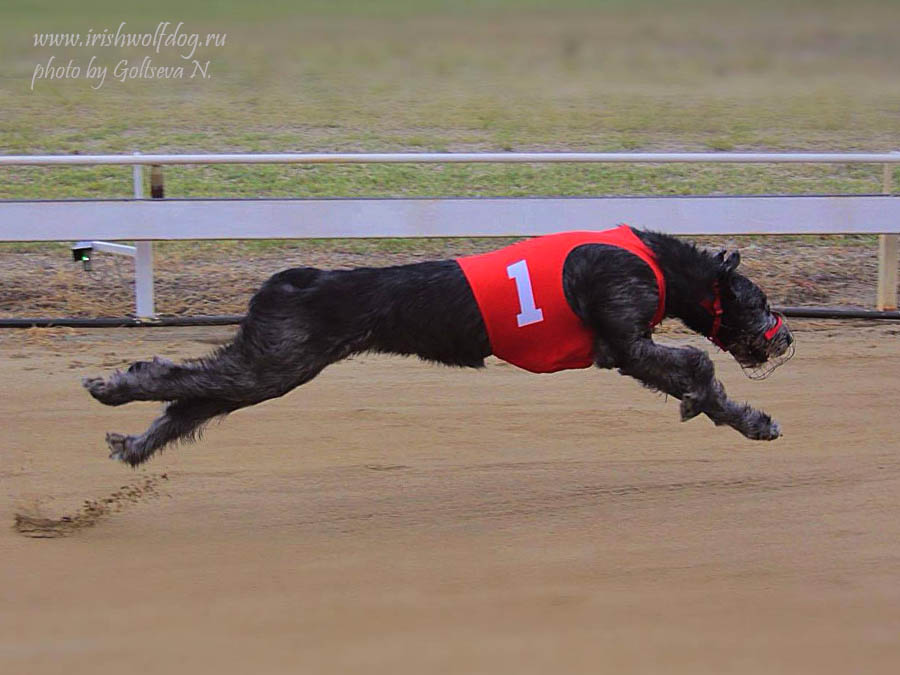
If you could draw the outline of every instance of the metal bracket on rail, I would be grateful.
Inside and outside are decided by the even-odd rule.
[[[94,250],[110,253],[130,256],[135,258],[135,312],[138,320],[151,321],[156,318],[154,303],[153,252],[151,241],[138,241],[135,246],[131,246],[101,241],[80,241],[72,246],[73,260],[82,262],[86,271],[91,270],[91,255]],[[160,199],[164,197],[162,166],[154,163],[151,167],[151,198]],[[133,167],[133,194],[135,199],[143,199],[143,166],[136,163]],[[141,155],[138,151],[133,155]]]
[[[94,251],[123,255],[132,257],[136,257],[137,248],[134,246],[125,245],[101,241],[77,241],[71,248],[74,262],[82,262],[85,271],[91,271],[92,267],[92,260]]]

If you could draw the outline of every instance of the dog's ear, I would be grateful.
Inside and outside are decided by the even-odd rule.
[[[728,275],[736,270],[740,263],[740,253],[736,250],[726,256],[726,252],[724,250],[715,256],[720,265],[720,275]]]

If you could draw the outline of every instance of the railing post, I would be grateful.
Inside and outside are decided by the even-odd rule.
[[[898,306],[897,286],[898,278],[898,234],[881,234],[879,238],[878,269],[878,283],[876,307],[880,311],[891,310],[896,310]],[[883,164],[883,193],[889,195],[893,192],[893,164]]]
[[[153,264],[153,250],[151,241],[138,241],[134,244],[136,248],[135,263],[135,304],[137,317],[143,319],[155,318],[154,297]],[[133,177],[134,199],[143,199],[143,166],[136,163],[133,167]],[[135,152],[136,155],[141,153]]]

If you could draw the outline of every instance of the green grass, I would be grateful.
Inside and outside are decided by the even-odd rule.
[[[141,152],[419,151],[890,150],[900,137],[900,39],[900,3],[889,0],[836,1],[588,0],[317,0],[252,3],[224,0],[211,3],[160,0],[125,10],[112,0],[84,0],[76,4],[34,0],[7,0],[0,12],[0,152],[7,154]],[[454,165],[439,167],[388,165],[311,167],[245,166],[183,167],[166,169],[167,196],[350,196],[539,195],[878,192],[882,184],[879,166],[627,166]],[[84,80],[40,81],[30,90],[33,67],[49,58],[85,62],[94,54],[111,68],[120,59],[140,59],[148,50],[34,48],[34,32],[100,30],[126,20],[128,30],[151,31],[160,20],[185,21],[187,31],[228,33],[226,46],[197,53],[213,62],[209,81],[108,81],[95,91]],[[132,178],[128,168],[0,168],[0,198],[128,197]],[[150,55],[158,65],[180,62],[173,52]]]

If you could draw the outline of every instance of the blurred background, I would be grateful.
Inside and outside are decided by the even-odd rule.
[[[126,10],[111,0],[84,0],[78,3],[5,0],[0,38],[0,83],[3,106],[0,148],[4,153],[168,151],[585,150],[885,150],[896,146],[900,130],[900,39],[900,2],[871,0],[633,0],[350,0],[249,3],[239,0],[200,2],[162,0]],[[312,194],[393,192],[450,193],[741,192],[878,189],[878,171],[837,167],[661,167],[445,167],[375,167],[277,168],[212,167],[190,171],[178,185],[169,181],[172,194]],[[224,45],[197,49],[195,59],[209,62],[209,79],[117,79],[112,71],[123,58],[133,67],[150,55],[153,67],[185,64],[177,48],[147,49],[34,47],[35,33],[114,32],[124,20],[123,32],[153,33],[160,22],[184,23],[182,33],[224,34]],[[35,67],[53,56],[57,66],[71,59],[85,71],[91,55],[110,69],[102,87],[87,78],[31,81]],[[128,170],[72,171],[72,194],[128,194],[110,179]],[[3,179],[0,197],[33,196],[35,173]],[[50,192],[68,192],[54,180]]]
[[[0,25],[0,153],[439,151],[604,151],[889,150],[900,145],[899,3],[892,0],[390,0],[158,1],[127,8],[112,0],[59,3],[48,0],[4,0]],[[876,193],[881,191],[881,167],[861,165],[665,165],[231,166],[166,168],[166,196],[362,196],[845,193]],[[873,238],[828,238],[819,260],[785,284],[772,279],[777,301],[872,305],[875,263]],[[0,198],[117,197],[131,194],[131,171],[126,167],[70,168],[13,168],[2,171]],[[44,34],[114,33],[124,21],[122,33],[153,33],[163,21],[185,34],[218,35],[221,44],[197,47],[192,57],[207,68],[208,77],[190,77],[192,60],[182,60],[180,48],[36,46]],[[308,251],[313,242],[231,244],[254,258],[272,249]],[[52,57],[54,68],[71,62],[82,69],[81,78],[34,78]],[[120,298],[126,312],[130,296],[110,262],[106,296]],[[183,77],[146,78],[146,59],[150,68],[188,66]],[[91,58],[109,70],[102,84],[85,76]],[[74,288],[84,281],[45,259],[60,280]],[[172,314],[191,311],[176,299],[168,305],[163,287],[161,310]],[[371,243],[345,242],[341,251],[371,251]],[[0,312],[25,311],[31,305],[7,301]],[[162,244],[164,253],[178,257],[185,244]],[[423,242],[422,257],[448,253]],[[256,275],[228,307],[239,308]],[[200,265],[206,245],[192,245],[191,254]],[[122,61],[139,76],[120,78]],[[844,247],[832,271],[835,241]]]

